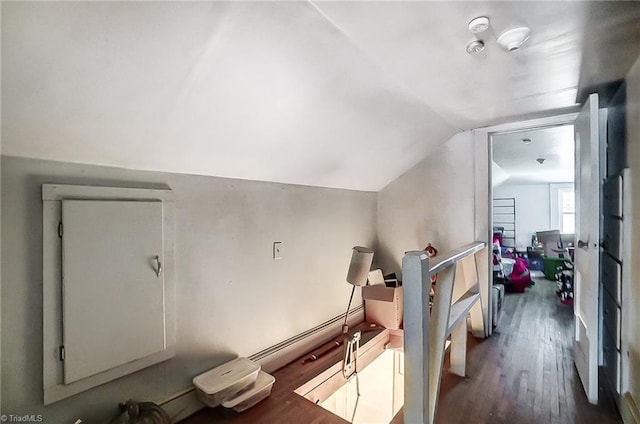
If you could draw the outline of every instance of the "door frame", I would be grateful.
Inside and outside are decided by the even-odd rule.
[[[475,218],[474,227],[476,240],[486,242],[488,246],[491,245],[492,235],[493,184],[492,167],[493,150],[491,140],[493,135],[560,126],[569,124],[573,124],[578,115],[579,107],[574,107],[575,111],[546,117],[508,123],[485,127],[472,130],[474,144],[475,182],[475,209],[474,214]],[[487,255],[487,260],[488,286],[483,288],[488,295],[484,298],[489,299],[483,307],[485,324],[484,329],[486,338],[492,334],[491,315],[492,317],[491,287],[493,283],[493,276],[491,263],[493,255]]]

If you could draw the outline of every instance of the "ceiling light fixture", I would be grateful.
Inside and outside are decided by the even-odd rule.
[[[475,54],[480,52],[484,50],[485,46],[484,42],[480,40],[473,40],[467,44],[466,49],[467,53],[470,54]]]
[[[541,165],[545,162],[546,158],[539,157],[541,158],[537,158],[536,161]]]
[[[521,141],[525,144],[531,144],[532,142],[533,141],[529,138],[523,138]]]
[[[529,27],[524,26],[522,27],[514,28],[506,31],[501,34],[497,39],[497,43],[507,51],[512,52],[519,50],[524,43],[529,39],[531,31]]]
[[[474,34],[477,34],[486,31],[489,27],[489,18],[484,16],[480,16],[482,17],[477,17],[471,20],[468,25],[469,31]]]

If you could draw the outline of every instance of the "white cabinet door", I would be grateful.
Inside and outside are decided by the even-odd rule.
[[[63,324],[64,362],[64,382],[67,384],[152,354],[165,349],[165,298],[163,273],[158,268],[163,261],[163,211],[161,202],[140,201],[63,200],[62,205]]]
[[[576,161],[575,165],[576,169],[576,238],[579,244],[575,250],[575,283],[574,304],[575,324],[574,361],[587,396],[591,403],[597,403],[598,399],[598,302],[600,211],[600,186],[601,182],[600,165],[600,137],[598,103],[598,94],[591,94],[585,103],[575,123]]]

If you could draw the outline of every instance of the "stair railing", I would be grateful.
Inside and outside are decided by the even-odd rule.
[[[472,326],[475,334],[484,334],[483,304],[487,303],[488,290],[481,290],[478,268],[479,256],[486,255],[486,242],[474,242],[451,251],[429,258],[424,250],[407,252],[402,260],[404,301],[404,350],[405,354],[404,399],[404,423],[434,423],[445,351],[450,348],[450,372],[465,376],[467,328],[467,315],[471,314]],[[431,286],[431,275],[438,275],[432,304],[430,306],[429,297]]]

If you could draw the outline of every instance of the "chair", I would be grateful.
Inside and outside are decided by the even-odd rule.
[[[542,243],[544,252],[543,261],[543,271],[546,279],[554,280],[558,268],[562,266],[565,261],[571,262],[568,249],[564,247],[559,230],[549,230],[547,231],[539,231],[536,233],[539,242]]]
[[[559,230],[549,230],[547,231],[537,231],[536,233],[538,240],[543,246],[544,256],[548,258],[564,258],[564,254],[568,252],[563,246],[561,235]]]

